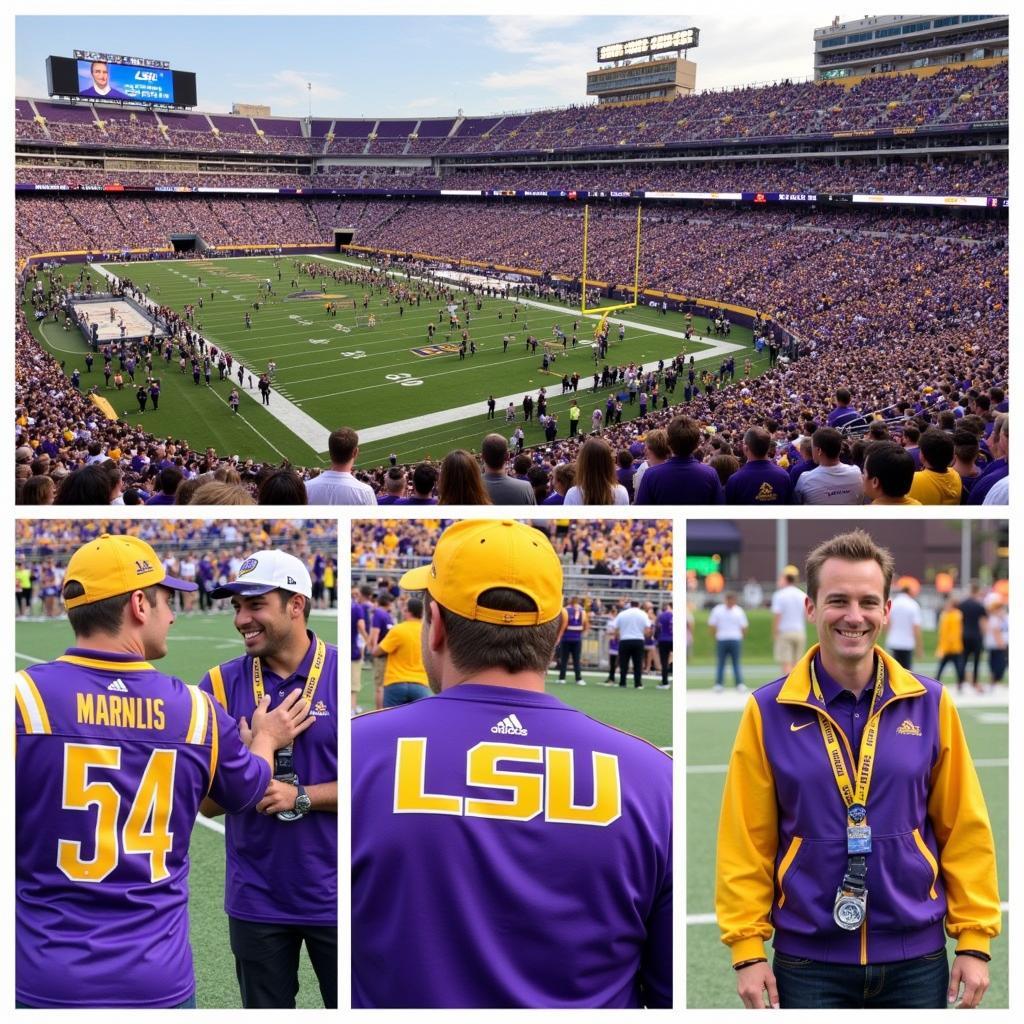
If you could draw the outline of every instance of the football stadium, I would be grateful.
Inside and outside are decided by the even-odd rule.
[[[21,520],[16,522],[16,558],[18,618],[15,625],[15,663],[19,672],[60,657],[75,643],[59,594],[69,556],[81,545],[104,533],[134,533],[153,546],[170,574],[200,583],[198,592],[179,594],[175,622],[168,635],[168,655],[154,665],[159,671],[196,685],[213,665],[239,657],[245,649],[232,621],[230,601],[209,599],[208,590],[234,579],[247,554],[270,547],[289,551],[304,561],[313,579],[314,598],[308,627],[333,645],[337,635],[337,527],[335,521],[154,520],[128,525],[123,521]],[[242,1008],[225,911],[225,819],[200,816],[191,834],[188,877],[190,938],[196,977],[196,997],[199,1008]],[[323,1007],[313,969],[304,950],[300,962],[298,1008]],[[101,773],[94,778],[95,789],[107,784]]]
[[[815,520],[760,522],[689,522],[687,530],[687,980],[688,1007],[740,1007],[734,972],[729,969],[729,953],[721,943],[714,902],[717,830],[730,754],[749,693],[783,676],[775,634],[784,630],[786,609],[803,605],[806,556],[821,542],[859,525],[897,557],[892,596],[909,605],[920,630],[911,670],[941,681],[954,699],[982,789],[995,838],[1003,933],[992,942],[991,985],[983,1006],[1008,1006],[1008,690],[1005,670],[1008,647],[1008,525],[1006,521],[928,521],[911,531],[891,519],[864,524]],[[736,661],[725,657],[712,626],[714,610],[730,604],[742,611],[748,624]],[[897,637],[895,616],[877,642],[891,652],[907,645]],[[797,645],[801,653],[817,639],[809,623]]]
[[[703,90],[700,26],[652,35],[638,18],[634,38],[604,44],[578,68],[579,102],[517,112],[436,108],[410,117],[375,116],[343,102],[304,117],[277,115],[271,78],[260,103],[211,110],[199,104],[204,70],[156,58],[147,33],[134,56],[82,50],[46,57],[46,94],[15,99],[16,231],[16,452],[19,501],[306,504],[306,484],[326,472],[356,475],[358,503],[487,500],[451,486],[450,457],[483,461],[484,477],[515,476],[523,503],[1005,503],[1008,429],[1008,18],[964,14],[938,18],[883,17],[807,29],[804,63],[787,79]],[[114,84],[97,89],[94,67]]]
[[[672,523],[664,520],[535,521],[531,524],[550,540],[563,564],[565,605],[576,603],[581,611],[578,665],[557,651],[546,677],[547,692],[601,721],[635,734],[672,753],[671,686],[674,670],[672,650]],[[368,643],[361,643],[355,620],[368,617],[377,634],[367,637],[376,645],[391,625],[407,619],[408,596],[396,584],[405,571],[429,562],[434,545],[451,520],[354,520],[352,526],[352,573],[353,661],[361,667],[361,687],[354,699],[354,714],[380,708],[375,691],[381,684],[386,659],[367,653]],[[651,634],[645,638],[639,689],[634,685],[633,664],[623,667],[618,660],[618,645],[611,633],[613,620],[633,600],[647,613]],[[383,611],[382,627],[375,627],[374,611]],[[620,692],[624,674],[628,692]],[[375,677],[374,661],[382,671]]]

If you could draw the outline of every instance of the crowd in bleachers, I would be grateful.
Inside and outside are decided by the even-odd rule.
[[[497,118],[447,119],[435,135],[431,121],[333,121],[333,132],[304,136],[299,119],[255,119],[195,112],[132,113],[100,105],[82,104],[73,106],[35,101],[40,123],[27,101],[16,102],[15,119],[17,141],[49,140],[84,147],[117,145],[147,149],[161,143],[178,152],[255,152],[271,154],[432,155],[446,153],[492,153],[630,146],[661,146],[687,142],[755,138],[883,128],[907,128],[1006,118],[1008,106],[1008,64],[993,67],[957,66],[919,77],[911,74],[868,78],[851,87],[829,82],[801,82],[700,93],[650,105],[610,107],[592,104]]]
[[[200,584],[196,593],[174,593],[173,603],[180,612],[210,612],[228,607],[225,600],[214,601],[207,593],[215,587],[234,580],[247,554],[271,548],[285,550],[303,560],[309,570],[314,586],[313,606],[319,609],[336,608],[338,592],[338,537],[336,520],[145,520],[133,523],[126,520],[21,520],[16,520],[16,597],[18,617],[55,618],[63,613],[60,591],[68,558],[77,548],[104,533],[119,534],[130,533],[151,543],[169,574]]]

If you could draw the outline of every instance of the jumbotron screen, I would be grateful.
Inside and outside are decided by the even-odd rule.
[[[76,51],[74,57],[49,56],[45,62],[49,95],[94,100],[154,104],[184,108],[197,106],[196,73],[172,69],[167,62],[85,51]]]
[[[175,104],[173,72],[167,69],[120,64],[99,60],[93,61],[77,60],[78,82],[78,95],[83,98],[135,101],[139,102]]]

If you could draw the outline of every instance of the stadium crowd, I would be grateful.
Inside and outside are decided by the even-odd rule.
[[[302,120],[282,118],[258,119],[193,112],[141,112],[133,114],[98,104],[66,105],[19,98],[15,105],[16,141],[37,143],[46,141],[85,147],[117,145],[149,149],[161,143],[174,150],[202,153],[230,152],[308,155],[432,155],[446,153],[498,153],[631,146],[661,146],[700,140],[714,141],[891,128],[909,128],[1006,118],[1008,105],[1008,62],[990,66],[948,67],[929,75],[908,74],[867,78],[848,88],[834,82],[785,82],[683,96],[666,103],[637,106],[574,106],[501,117],[445,119],[438,126],[431,119],[322,121],[305,136]]]
[[[208,592],[235,579],[247,553],[273,545],[284,548],[307,564],[313,583],[313,608],[336,609],[338,592],[336,523],[329,520],[143,520],[131,523],[131,533],[147,541],[161,557],[168,574],[200,584],[197,592],[173,592],[176,612],[209,612],[227,609],[227,601],[211,599]],[[15,592],[18,618],[56,618],[65,612],[60,596],[66,561],[77,548],[104,533],[125,533],[129,525],[127,520],[16,520]]]

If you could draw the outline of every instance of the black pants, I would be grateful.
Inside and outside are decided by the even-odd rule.
[[[936,671],[935,679],[941,682],[942,672],[947,664],[952,664],[956,673],[958,683],[963,685],[965,670],[964,660],[962,654],[947,654],[942,656]]]
[[[973,684],[978,683],[979,668],[983,647],[981,636],[975,637],[964,637],[963,642],[964,649],[963,654],[963,660],[965,675],[969,676],[969,681]]]
[[[673,641],[658,641],[659,659],[662,677],[662,685],[669,685],[669,675],[670,669],[669,660],[673,647]]]
[[[633,668],[634,687],[638,688],[642,687],[642,669],[645,650],[642,638],[634,640],[619,640],[619,687],[625,687],[629,664],[632,660]]]
[[[581,651],[581,641],[564,641],[560,645],[558,671],[559,680],[565,679],[570,657],[572,658],[574,674],[577,681],[582,678],[580,657]]]
[[[337,1009],[337,928],[328,926],[307,926],[251,922],[231,917],[229,921],[230,943],[236,962],[236,972],[244,1008],[271,1008],[294,1009],[298,985],[298,970],[301,946],[304,941],[316,976],[325,1008]]]

